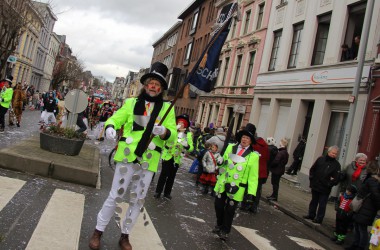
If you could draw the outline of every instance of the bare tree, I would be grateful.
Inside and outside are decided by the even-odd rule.
[[[56,90],[61,86],[63,82],[68,82],[68,85],[69,89],[76,88],[78,88],[81,83],[83,80],[83,72],[84,68],[83,64],[74,57],[70,57],[72,58],[66,58],[56,64],[55,68],[53,71],[52,87],[55,91]]]
[[[31,7],[31,0],[1,0],[0,3],[0,72],[5,72],[8,57],[14,52],[18,45],[20,37],[25,30],[31,22],[31,18],[28,14]]]

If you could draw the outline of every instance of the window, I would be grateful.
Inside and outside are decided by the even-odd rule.
[[[245,84],[248,85],[250,84],[253,68],[255,56],[255,52],[251,52],[249,56],[250,56],[249,61],[247,73],[246,80]]]
[[[225,63],[223,75],[221,83],[222,87],[225,83],[226,77],[228,71],[229,61],[229,59],[231,58],[227,57]]]
[[[192,49],[192,44],[194,43],[190,42],[187,47],[186,50],[184,61],[184,65],[187,65],[189,63],[191,55]]]
[[[247,34],[249,25],[250,18],[251,14],[251,10],[248,10],[246,13],[246,15],[244,29],[243,35]]]
[[[276,59],[277,59],[279,47],[280,45],[280,39],[282,35],[282,30],[274,32],[274,37],[272,50],[270,59],[269,68],[268,70],[271,71],[275,70]]]
[[[198,10],[194,15],[192,21],[190,32],[189,34],[191,35],[195,33],[197,25],[198,18],[199,12]]]
[[[237,60],[235,72],[235,78],[234,76],[233,86],[236,86],[238,81],[240,72],[242,57],[242,55],[238,55]]]
[[[264,12],[264,5],[266,4],[262,4],[260,5],[259,6],[258,17],[257,22],[256,29],[260,29],[262,25],[262,21]]]
[[[235,37],[236,28],[237,22],[238,21],[237,18],[233,18],[232,20],[232,24],[231,37],[230,37],[231,39]]]
[[[318,17],[318,28],[315,42],[312,61],[311,65],[319,65],[323,64],[323,61],[325,53],[328,36],[329,28],[330,26],[331,14],[330,14]]]
[[[342,48],[342,56],[341,61],[352,60],[357,57],[358,50],[359,44],[360,39],[354,37],[360,37],[362,31],[363,25],[366,6],[366,2],[362,2],[362,3],[349,6],[349,13],[346,32],[346,36],[344,41],[344,45],[347,45],[347,52],[344,53]]]
[[[291,48],[288,65],[288,68],[296,68],[297,61],[298,57],[299,48],[301,43],[301,35],[303,28],[303,23],[301,24],[296,25],[292,28],[294,29],[292,43]]]

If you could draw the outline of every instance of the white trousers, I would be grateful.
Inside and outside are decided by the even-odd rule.
[[[98,214],[96,229],[103,232],[108,224],[113,215],[121,210],[120,203],[125,200],[123,199],[126,190],[130,185],[130,197],[129,206],[126,212],[126,215],[120,226],[122,234],[129,234],[135,224],[144,204],[146,195],[154,173],[150,171],[141,168],[132,163],[117,163],[113,179],[111,190],[108,197],[104,203],[102,208]]]

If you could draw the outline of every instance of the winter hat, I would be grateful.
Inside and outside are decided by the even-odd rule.
[[[6,79],[6,81],[10,82],[11,84],[13,80],[13,76],[9,75],[11,76],[7,76]]]
[[[271,137],[268,137],[267,140],[267,144],[270,145],[276,145],[276,142],[275,138]]]
[[[168,86],[167,82],[166,81],[166,76],[168,72],[168,69],[166,65],[160,62],[157,62],[153,63],[150,69],[150,72],[142,76],[140,80],[141,83],[144,84],[145,80],[151,77],[157,79],[161,84],[163,89],[167,90]]]

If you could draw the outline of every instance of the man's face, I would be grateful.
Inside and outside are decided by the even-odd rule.
[[[328,156],[332,158],[336,158],[338,155],[338,150],[334,149],[332,149],[332,150],[328,152]]]
[[[144,85],[144,86],[146,93],[152,97],[158,96],[162,91],[161,83],[157,80],[155,79],[151,79],[149,82]]]
[[[240,143],[242,147],[249,147],[247,146],[251,145],[252,142],[250,137],[245,135],[243,135],[241,139],[241,142]]]

